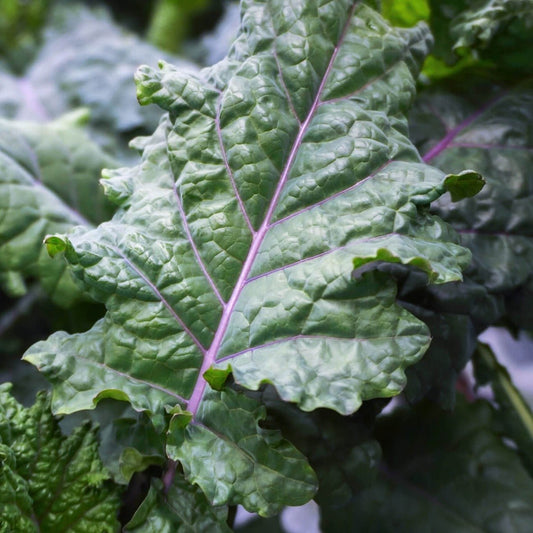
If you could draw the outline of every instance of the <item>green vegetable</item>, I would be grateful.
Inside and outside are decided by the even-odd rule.
[[[58,423],[50,412],[49,399],[41,393],[32,407],[26,409],[17,403],[9,393],[10,384],[2,384],[0,389],[0,472],[1,530],[9,532],[38,532],[49,533],[62,531],[87,532],[99,531],[112,533],[118,530],[117,514],[119,502],[118,491],[108,479],[109,475],[103,467],[98,456],[98,445],[94,429],[87,424],[79,427],[67,438],[62,435]]]
[[[51,405],[55,414],[69,414],[62,427],[82,426],[69,438],[54,437],[54,450],[71,447],[75,435],[91,434],[78,448],[99,475],[81,476],[90,496],[76,494],[76,505],[90,505],[93,486],[106,487],[111,531],[230,531],[238,504],[264,518],[313,499],[319,504],[323,532],[483,531],[529,533],[532,519],[531,414],[504,368],[477,345],[477,334],[494,323],[533,330],[529,301],[533,285],[532,141],[533,89],[529,75],[529,3],[512,0],[397,1],[313,0],[244,0],[236,41],[222,62],[202,70],[164,55],[118,28],[105,13],[59,1],[45,24],[44,45],[19,79],[0,64],[0,110],[10,116],[0,126],[0,269],[3,297],[0,306],[0,349],[11,353],[46,335],[42,312],[62,330],[33,345],[24,355],[53,385]],[[1,440],[3,494],[14,529],[33,528],[39,500],[22,470],[19,449],[35,449],[30,431],[23,430],[11,451]],[[491,382],[496,408],[475,399],[478,390],[461,372],[473,358],[477,384]],[[46,302],[47,295],[86,319],[75,327]],[[81,104],[90,107],[89,139],[81,129],[86,110],[51,123],[49,119]],[[154,132],[131,142],[139,157],[124,157],[121,141],[133,131]],[[280,530],[283,520],[259,518],[242,531]],[[92,320],[78,300],[92,297],[105,312]],[[117,489],[108,478],[127,487],[118,522],[114,521]],[[139,102],[147,107],[139,111],[128,81],[143,58],[152,65],[139,68],[135,77]],[[102,465],[96,459],[96,442],[85,418],[98,422]],[[68,522],[69,508],[53,513],[55,522]],[[391,397],[400,395],[388,415],[380,413]],[[134,164],[117,170],[116,159]],[[20,122],[30,114],[42,123]],[[11,426],[27,428],[23,418]]]
[[[213,366],[231,369],[235,382],[255,391],[264,382],[272,383],[283,398],[307,410],[326,406],[346,415],[358,409],[364,399],[397,395],[405,385],[404,369],[421,357],[430,342],[427,327],[394,303],[395,285],[386,275],[371,271],[352,278],[352,270],[376,261],[409,264],[427,273],[430,281],[441,283],[459,279],[470,258],[447,226],[428,213],[429,204],[447,190],[444,174],[423,164],[407,138],[405,115],[413,95],[414,78],[429,36],[424,27],[401,31],[390,28],[376,12],[366,5],[339,0],[320,11],[321,28],[317,28],[317,5],[299,1],[291,11],[279,10],[275,2],[245,2],[242,32],[227,60],[195,77],[162,62],[158,71],[143,66],[136,75],[140,103],[156,103],[169,112],[152,138],[142,139],[143,160],[138,167],[107,173],[104,185],[107,195],[121,207],[113,219],[93,230],[79,227],[68,236],[46,240],[52,254],[62,249],[72,271],[91,296],[107,305],[107,316],[87,332],[70,336],[59,332],[24,355],[54,383],[53,410],[63,413],[94,407],[104,397],[127,400],[137,409],[156,414],[167,404],[183,406],[191,415],[175,414],[170,423],[166,452],[181,463],[189,481],[199,484],[213,504],[238,503],[265,516],[280,511],[282,504],[303,504],[315,491],[314,476],[300,454],[274,433],[261,431],[257,423],[263,416],[259,407],[239,392],[209,392],[203,374]],[[297,20],[302,29],[297,35],[288,30]],[[216,472],[219,464],[231,465],[231,470]],[[306,48],[313,47],[314,56],[307,58]]]
[[[82,295],[66,272],[64,263],[59,259],[51,259],[43,251],[42,241],[48,233],[67,230],[80,224],[88,227],[111,216],[113,208],[103,195],[98,183],[102,166],[115,166],[116,162],[90,140],[82,128],[88,117],[84,111],[72,113],[54,122],[43,125],[32,123],[0,120],[0,271],[3,288],[9,293],[19,295],[26,292],[24,280],[31,277],[39,280],[46,291],[57,304],[68,306],[79,300]]]

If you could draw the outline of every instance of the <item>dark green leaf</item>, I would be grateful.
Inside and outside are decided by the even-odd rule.
[[[55,302],[67,306],[80,297],[80,292],[65,270],[64,262],[59,258],[52,260],[44,252],[42,242],[47,233],[67,230],[78,224],[90,227],[91,223],[104,220],[112,214],[111,206],[101,192],[98,182],[102,166],[113,166],[115,162],[89,140],[82,127],[87,116],[83,113],[74,113],[48,125],[0,120],[0,270],[6,290],[17,296],[24,288],[24,278],[37,278]]]
[[[380,470],[379,481],[371,487],[358,493],[348,505],[322,514],[322,529],[325,533],[343,531],[359,531],[367,533],[409,533],[413,532],[450,533],[525,533],[530,531],[533,518],[533,483],[514,451],[508,448],[493,431],[493,411],[485,401],[469,405],[461,403],[452,415],[428,406],[421,406],[414,410],[402,410],[379,422],[377,435],[383,449],[384,458]]]
[[[241,32],[227,59],[195,76],[162,62],[157,70],[142,66],[136,77],[140,103],[155,103],[169,112],[152,137],[135,142],[144,156],[140,166],[106,173],[105,191],[121,207],[113,219],[93,230],[80,227],[61,239],[70,268],[89,294],[106,305],[108,314],[86,333],[70,336],[60,332],[29,350],[26,355],[54,384],[53,408],[62,414],[92,407],[104,397],[130,401],[134,408],[156,417],[178,405],[185,413],[174,415],[169,434],[169,454],[180,461],[189,480],[200,484],[212,503],[239,503],[264,515],[277,512],[284,503],[303,503],[313,495],[314,479],[302,456],[285,442],[259,430],[260,413],[242,394],[209,390],[210,369],[231,370],[236,383],[253,390],[272,382],[282,398],[308,410],[326,406],[346,415],[358,409],[364,399],[397,395],[405,386],[405,369],[421,358],[430,341],[427,327],[395,303],[396,287],[389,275],[372,271],[352,277],[352,270],[386,261],[412,266],[425,272],[432,283],[459,280],[470,254],[455,243],[456,233],[427,211],[430,203],[446,192],[445,174],[422,163],[416,150],[406,136],[406,114],[414,93],[415,79],[430,39],[425,25],[407,30],[394,30],[365,3],[343,0],[322,5],[310,0],[295,1],[288,10],[280,0],[244,1]],[[255,449],[244,452],[242,437]]]
[[[533,83],[527,82],[513,89],[499,92],[495,97],[491,97],[492,88],[484,86],[488,99],[484,102],[469,101],[469,97],[442,92],[428,92],[421,97],[412,118],[412,131],[415,139],[425,152],[424,159],[447,172],[456,173],[466,166],[482,173],[487,184],[478,196],[455,205],[442,198],[435,211],[452,224],[461,235],[461,242],[473,251],[473,261],[469,276],[494,292],[508,291],[520,286],[530,277],[533,260],[533,177],[531,173],[533,162],[533,134],[528,125],[533,119]],[[438,122],[437,128],[431,126]]]
[[[190,485],[182,476],[176,475],[169,491],[163,491],[162,483],[155,479],[146,498],[125,528],[125,532],[130,533],[230,533],[231,529],[226,525],[227,513],[227,508],[210,506],[201,491]]]

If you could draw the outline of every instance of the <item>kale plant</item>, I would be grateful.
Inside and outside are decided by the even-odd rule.
[[[533,330],[531,313],[517,313],[533,290],[533,147],[533,92],[523,42],[533,20],[533,3],[489,0],[474,2],[314,0],[241,0],[241,25],[224,60],[202,70],[167,59],[138,69],[135,75],[139,103],[160,111],[145,115],[95,97],[83,54],[68,75],[68,64],[57,60],[61,102],[56,112],[37,80],[46,76],[41,63],[68,19],[60,5],[46,44],[22,82],[34,105],[53,115],[81,102],[93,110],[89,130],[84,130],[85,111],[37,124],[13,119],[0,121],[0,283],[11,299],[0,317],[0,332],[7,332],[29,294],[81,313],[84,320],[33,344],[23,355],[51,384],[50,398],[41,393],[34,407],[23,409],[3,387],[5,410],[0,413],[0,494],[8,504],[2,512],[6,531],[230,531],[265,526],[270,532],[282,528],[272,516],[313,499],[319,504],[322,531],[401,532],[528,532],[533,522],[533,417],[526,403],[489,347],[477,343],[477,335],[491,324]],[[130,142],[140,156],[132,166],[118,168],[126,156],[112,135],[152,126],[160,115],[155,131]],[[492,384],[494,401],[479,399],[463,369],[473,359],[477,385]],[[65,429],[88,416],[99,423],[99,458],[94,426],[87,422],[64,438],[47,404]],[[233,524],[237,505],[262,517],[249,527]],[[127,501],[137,479],[146,481],[136,502]],[[384,415],[381,410],[398,394],[402,405]],[[60,482],[53,475],[59,464],[71,465]],[[32,460],[39,473],[38,480],[27,467]],[[118,521],[120,491],[126,495]],[[100,190],[95,178],[103,167]]]

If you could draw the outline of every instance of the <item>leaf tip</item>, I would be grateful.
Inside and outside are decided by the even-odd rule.
[[[48,253],[51,257],[55,257],[59,253],[65,252],[67,245],[67,240],[63,236],[57,235],[49,235],[45,237],[44,242]]]
[[[224,385],[231,371],[230,366],[225,369],[220,369],[211,367],[202,375],[211,388],[217,391],[221,391],[224,387]]]
[[[485,181],[482,176],[478,172],[471,170],[465,170],[457,174],[449,174],[445,177],[444,184],[447,191],[450,192],[453,203],[463,199],[472,197],[479,193],[485,185]]]
[[[180,430],[186,428],[192,420],[193,414],[189,411],[185,410],[178,405],[177,405],[167,410],[172,416],[169,426],[169,432],[173,432],[175,430]]]
[[[137,70],[134,76],[136,87],[136,91],[137,99],[140,105],[147,105],[153,103],[153,94],[160,90],[161,82],[159,73],[147,65],[142,65]]]

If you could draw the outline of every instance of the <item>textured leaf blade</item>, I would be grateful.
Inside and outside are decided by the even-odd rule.
[[[2,509],[1,513],[2,523],[2,529],[5,531],[14,531],[37,532],[39,528],[33,519],[32,499],[29,494],[27,485],[24,480],[16,471],[16,460],[15,455],[9,447],[0,443],[0,496],[2,503]]]
[[[72,271],[91,295],[106,305],[108,313],[90,332],[76,336],[56,335],[29,350],[25,358],[38,366],[55,384],[54,407],[62,412],[92,407],[105,396],[130,400],[135,409],[160,413],[166,404],[179,405],[193,417],[185,429],[183,416],[172,435],[190,432],[191,451],[213,437],[214,420],[203,403],[217,411],[203,374],[214,366],[231,367],[238,382],[253,389],[270,380],[286,398],[306,409],[330,407],[347,414],[357,409],[363,399],[397,394],[405,384],[405,367],[419,359],[430,341],[427,328],[394,303],[395,285],[383,276],[369,273],[353,278],[354,266],[368,269],[368,263],[391,261],[423,268],[431,281],[440,283],[460,279],[470,254],[454,244],[457,237],[445,223],[428,213],[429,204],[445,192],[444,174],[424,164],[406,136],[405,114],[414,95],[414,79],[430,38],[425,27],[394,31],[367,5],[345,0],[334,2],[299,1],[288,11],[276,0],[243,3],[243,28],[227,59],[195,77],[161,62],[159,70],[142,67],[137,76],[139,100],[158,104],[169,112],[152,137],[138,142],[145,152],[139,167],[107,173],[105,192],[122,206],[113,220],[89,231],[79,227],[67,237],[58,237]],[[223,475],[203,481],[211,501],[223,503]],[[192,460],[182,434],[170,452],[185,465]],[[279,505],[252,497],[245,504],[267,515]],[[295,499],[310,498],[307,468],[300,462],[296,478],[306,487]],[[275,487],[291,467],[287,461],[276,469],[277,482],[262,478]],[[244,485],[249,484],[248,463],[239,462]],[[282,355],[285,373],[274,367]],[[200,429],[198,416],[210,421]],[[99,369],[88,379],[90,367]]]
[[[18,404],[9,393],[10,384],[0,386],[1,403],[3,407],[0,413],[0,445],[3,450],[9,446],[10,454],[2,453],[1,492],[6,493],[11,486],[13,498],[6,499],[15,502],[20,514],[8,512],[8,520],[20,520],[32,526],[35,531],[69,530],[83,532],[94,531],[95,526],[102,531],[111,533],[117,530],[118,494],[115,488],[106,482],[109,476],[102,466],[98,456],[98,444],[94,430],[87,425],[78,428],[67,438],[62,435],[58,423],[52,416],[46,396],[40,393],[34,406],[27,409]],[[19,529],[27,532],[33,529]]]
[[[180,461],[189,480],[201,487],[213,505],[240,503],[249,509],[254,509],[261,515],[266,516],[280,512],[287,505],[302,505],[310,499],[316,490],[316,479],[304,456],[298,451],[276,431],[262,429],[258,424],[266,415],[264,408],[256,401],[242,396],[231,390],[221,392],[207,391],[194,420],[184,427],[179,416],[173,418],[170,424],[167,445],[167,453],[172,459]]]

